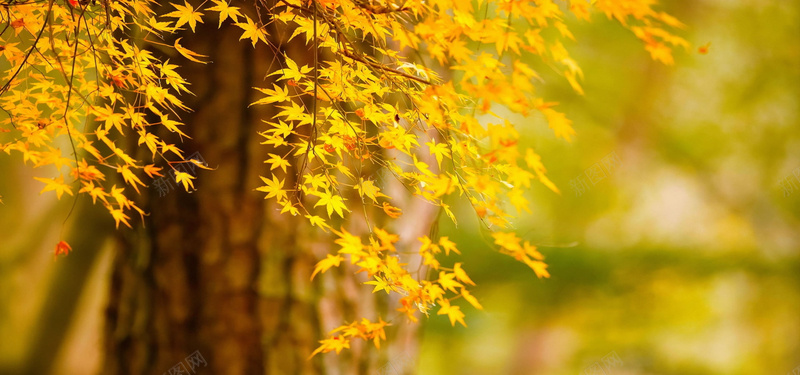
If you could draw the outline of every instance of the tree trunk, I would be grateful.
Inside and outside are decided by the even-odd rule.
[[[267,374],[343,374],[368,373],[400,354],[412,358],[417,352],[401,348],[407,346],[415,347],[414,329],[401,328],[397,347],[380,356],[370,344],[358,345],[338,356],[332,353],[307,358],[330,329],[359,317],[375,318],[378,303],[369,288],[362,288],[350,265],[327,272],[312,283],[309,279],[315,263],[331,250],[332,238],[322,238],[300,218],[279,214],[280,208],[253,189],[263,185],[258,176],[270,174],[264,163],[271,148],[261,144],[257,131],[269,128],[261,120],[271,118],[275,110],[264,106],[247,107],[256,99],[252,86],[272,87],[263,77],[281,61],[272,48],[238,41],[242,31],[234,26],[218,29],[214,25],[198,25],[197,33],[186,37],[181,44],[208,57],[213,63],[202,65],[171,56],[170,63],[178,63],[195,96],[184,95],[182,99],[195,112],[182,116],[191,139],[183,142],[187,160],[196,150],[214,171],[200,171],[195,182],[197,191],[190,194],[177,187],[165,193],[152,187],[141,195],[141,207],[147,212],[144,227],[122,233],[114,263],[105,335],[106,357],[102,374],[215,374],[238,375]],[[305,46],[288,46],[272,40],[281,50],[294,49],[293,59],[305,51]],[[393,328],[406,327],[405,322],[393,322]]]

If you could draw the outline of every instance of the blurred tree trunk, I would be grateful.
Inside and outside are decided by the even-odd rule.
[[[110,306],[107,312],[107,353],[106,374],[167,374],[175,366],[192,367],[185,359],[197,351],[207,365],[200,364],[198,372],[211,374],[320,373],[319,361],[306,361],[320,336],[319,321],[315,308],[317,295],[307,279],[316,260],[309,250],[311,237],[293,217],[281,215],[254,188],[261,185],[258,175],[267,173],[263,163],[270,148],[259,144],[258,130],[265,129],[261,119],[270,114],[247,106],[254,100],[252,87],[261,80],[273,57],[267,48],[256,49],[238,40],[240,32],[232,27],[219,30],[212,26],[201,29],[185,43],[191,49],[210,56],[211,63],[204,65],[190,63],[174,58],[170,62],[179,61],[196,97],[184,96],[187,105],[196,111],[183,118],[193,139],[184,143],[187,160],[195,149],[216,171],[198,174],[196,193],[188,194],[180,188],[172,189],[163,197],[153,186],[145,194],[143,207],[149,214],[144,227],[121,239],[112,277]]]
[[[376,298],[367,288],[360,288],[350,265],[327,273],[312,283],[309,279],[316,261],[330,251],[331,238],[315,239],[315,233],[301,218],[278,214],[280,209],[253,188],[263,185],[258,175],[270,175],[263,162],[273,150],[261,143],[257,131],[269,128],[260,120],[271,119],[275,109],[262,106],[247,108],[256,98],[254,86],[272,87],[264,78],[267,70],[283,62],[273,49],[238,41],[242,30],[232,26],[218,30],[215,25],[198,25],[197,34],[185,37],[181,44],[208,57],[212,63],[201,65],[172,56],[170,62],[179,64],[195,96],[183,95],[184,103],[195,111],[182,117],[187,126],[185,132],[194,138],[183,143],[187,160],[195,150],[216,171],[200,171],[195,183],[197,191],[190,194],[177,187],[163,196],[152,186],[142,194],[142,207],[148,214],[144,228],[123,232],[114,262],[105,334],[106,357],[102,374],[179,374],[181,365],[186,373],[238,375],[267,374],[350,374],[370,372],[406,349],[394,349],[380,358],[373,347],[359,344],[338,356],[331,353],[307,359],[320,340],[330,329],[359,317],[376,318]],[[304,54],[313,66],[313,55],[302,45],[282,45],[280,40],[272,40],[273,45],[292,54],[296,61]],[[414,330],[403,329],[398,346],[415,345]],[[290,171],[286,186],[291,186],[294,174]],[[284,32],[270,35],[292,35]]]

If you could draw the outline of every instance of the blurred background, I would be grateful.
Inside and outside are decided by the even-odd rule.
[[[546,84],[541,94],[571,118],[579,135],[570,143],[555,139],[542,118],[515,118],[527,143],[542,155],[550,177],[562,191],[558,196],[542,186],[535,186],[530,197],[533,212],[513,223],[521,237],[537,245],[550,266],[551,279],[538,280],[525,265],[488,249],[492,242],[466,207],[461,207],[459,227],[443,219],[439,232],[459,242],[466,270],[479,285],[472,290],[484,306],[483,312],[464,307],[468,328],[452,327],[445,316],[433,316],[425,324],[417,366],[419,374],[784,374],[800,366],[800,38],[800,2],[750,0],[664,1],[663,8],[688,25],[683,35],[696,45],[692,51],[675,51],[676,65],[666,66],[653,62],[635,37],[601,15],[593,15],[592,24],[569,22],[577,42],[566,46],[584,70],[584,96],[577,96],[564,79],[541,69]],[[73,203],[38,196],[41,185],[32,179],[34,172],[7,157],[0,159],[0,194],[5,202],[0,208],[0,370],[39,360],[55,360],[58,374],[86,374],[96,372],[102,355],[102,322],[111,264],[111,245],[102,234],[114,231],[107,214],[83,214],[96,209],[80,200],[73,214],[85,219],[62,222]],[[70,262],[53,262],[52,247],[67,232],[73,233],[72,248],[97,248],[97,253],[74,252]],[[696,48],[710,43],[707,54],[698,54]],[[407,360],[400,355],[388,362]]]
[[[570,24],[578,43],[566,46],[585,71],[585,97],[578,96],[557,76],[545,77],[544,98],[562,103],[558,107],[572,119],[579,136],[570,144],[555,139],[543,121],[518,120],[530,145],[542,155],[550,177],[563,192],[559,197],[540,185],[534,188],[532,213],[517,221],[515,228],[547,257],[551,279],[536,280],[530,269],[509,257],[484,250],[493,241],[472,222],[462,221],[457,229],[442,222],[442,232],[474,246],[464,250],[465,267],[478,285],[475,292],[486,311],[466,309],[469,328],[453,327],[442,317],[431,319],[423,337],[419,374],[788,374],[800,363],[800,179],[800,2],[705,0],[700,1],[661,1],[666,10],[688,25],[685,35],[697,47],[710,43],[707,54],[676,52],[676,65],[671,67],[651,61],[637,40],[605,17],[594,15],[591,24]]]

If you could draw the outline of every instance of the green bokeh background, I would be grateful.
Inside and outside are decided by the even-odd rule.
[[[800,363],[800,191],[785,192],[779,183],[800,167],[800,4],[793,2],[703,0],[663,2],[666,9],[689,26],[683,33],[696,47],[711,42],[708,55],[676,50],[676,66],[665,66],[650,60],[639,41],[618,25],[596,14],[590,23],[569,23],[578,42],[566,46],[585,71],[585,96],[578,96],[556,74],[544,74],[544,98],[560,102],[559,109],[568,114],[579,134],[571,144],[554,138],[542,119],[517,121],[528,144],[542,155],[550,177],[563,191],[559,196],[538,185],[530,197],[534,211],[514,223],[524,239],[539,245],[550,266],[551,279],[537,280],[528,267],[508,257],[485,250],[493,242],[474,221],[462,220],[457,229],[443,222],[441,232],[462,242],[464,267],[478,284],[473,293],[483,301],[484,312],[465,307],[469,328],[452,327],[443,315],[432,319],[426,326],[418,372],[424,374],[589,374],[597,362],[606,374],[787,374]],[[623,164],[581,194],[570,184],[612,152]],[[612,366],[602,362],[609,353],[621,360]]]
[[[561,188],[560,196],[539,185],[531,193],[532,211],[513,223],[521,237],[539,246],[550,267],[551,278],[538,280],[524,264],[490,250],[491,241],[466,207],[458,207],[459,227],[442,220],[440,232],[459,242],[465,268],[478,285],[471,290],[483,302],[483,312],[464,306],[468,328],[452,327],[445,316],[434,316],[425,323],[418,366],[419,374],[583,374],[612,354],[620,361],[603,369],[606,374],[787,374],[800,365],[800,181],[793,176],[800,163],[800,3],[789,1],[680,0],[664,2],[663,8],[690,26],[680,33],[697,46],[711,42],[708,54],[677,50],[675,66],[654,63],[631,33],[596,13],[590,24],[568,21],[577,41],[566,45],[585,73],[585,96],[576,95],[563,78],[543,67],[542,96],[568,115],[579,135],[570,143],[555,138],[542,118],[514,118],[526,143],[542,155],[551,179]],[[31,170],[3,157],[0,161],[0,194],[6,200],[0,211],[0,369],[36,355],[36,334],[43,335],[39,314],[71,299],[80,306],[70,325],[57,359],[61,373],[86,373],[99,358],[101,318],[110,261],[108,245],[92,242],[92,235],[77,240],[101,250],[92,255],[71,254],[81,260],[73,270],[52,261],[52,246],[65,230],[91,225],[95,232],[113,230],[108,224],[80,223],[60,225],[72,201],[51,202],[51,196],[40,197]],[[623,164],[580,194],[570,184],[612,152]],[[799,190],[785,192],[778,182],[793,178]],[[85,277],[87,288],[75,291]]]

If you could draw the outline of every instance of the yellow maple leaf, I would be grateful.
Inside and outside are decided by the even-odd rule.
[[[289,200],[283,200],[285,201],[280,201],[278,202],[282,207],[280,214],[289,213],[293,216],[299,215],[300,212],[296,205],[291,203]],[[325,230],[324,227],[323,230]]]
[[[462,289],[461,294],[463,298],[467,301],[474,307],[480,310],[484,309],[483,308],[482,306],[474,296],[469,293],[466,289]]]
[[[320,197],[318,201],[314,207],[325,206],[327,213],[330,218],[334,211],[341,217],[344,218],[344,214],[343,211],[350,211],[344,203],[344,198],[338,195],[334,195],[327,191],[316,194]]]
[[[299,67],[295,61],[288,57],[286,57],[285,60],[286,67],[271,74],[272,75],[279,74],[281,75],[280,80],[289,80],[294,82],[298,82],[305,77],[308,73],[312,71],[312,68],[306,65]]]
[[[116,202],[120,207],[129,207],[130,203],[124,193],[124,187],[118,188],[114,184],[111,189],[110,195]]]
[[[523,194],[523,190],[519,189],[513,189],[507,193],[507,197],[510,203],[514,206],[518,213],[522,213],[524,211],[531,213],[529,206],[529,201],[525,198]]]
[[[267,43],[265,34],[258,25],[253,22],[253,20],[246,16],[245,17],[246,23],[239,22],[235,24],[240,27],[244,32],[238,40],[246,39],[250,39],[254,48],[258,40],[260,40],[265,43]]]
[[[123,166],[118,166],[117,172],[122,174],[124,181],[129,185],[133,187],[140,194],[137,184],[144,186],[146,186],[130,169],[127,165]]]
[[[526,163],[530,169],[534,170],[542,184],[543,184],[554,192],[560,194],[559,190],[553,182],[545,175],[546,171],[544,166],[541,161],[541,157],[532,150],[529,147],[526,151],[525,160]]]
[[[202,13],[198,12],[185,0],[185,5],[180,5],[172,3],[171,5],[177,9],[177,10],[166,14],[163,16],[168,17],[177,18],[176,22],[175,27],[180,27],[188,23],[192,31],[195,32],[195,29],[197,22],[203,23],[202,17]]]
[[[182,183],[186,191],[190,191],[190,186],[192,191],[193,189],[194,191],[193,179],[195,179],[195,177],[185,172],[177,171],[176,170],[175,177],[177,183]]]
[[[460,306],[452,306],[449,301],[445,300],[440,300],[439,303],[441,307],[437,313],[437,315],[447,315],[450,321],[452,326],[457,322],[461,323],[465,327],[467,327],[463,319],[465,315],[460,310]]]
[[[571,125],[571,120],[567,119],[563,113],[556,111],[551,108],[543,108],[539,110],[545,115],[549,126],[557,137],[562,138],[569,142],[571,141],[571,136],[575,135],[575,131]]]
[[[184,124],[183,123],[169,119],[170,118],[167,115],[161,116],[161,124],[169,131],[174,133],[178,133],[181,138],[184,137],[191,138],[183,132],[177,127]]]
[[[311,276],[312,281],[317,273],[325,273],[329,269],[333,267],[338,267],[344,259],[342,256],[338,255],[327,254],[327,258],[317,263]]]
[[[520,239],[514,233],[508,232],[496,232],[492,234],[496,244],[502,247],[502,248],[511,252],[522,252],[523,250],[520,244]]]
[[[230,6],[226,1],[220,0],[212,0],[212,2],[217,5],[206,9],[209,11],[214,11],[219,12],[219,23],[218,28],[220,28],[222,24],[226,19],[230,18],[234,23],[238,22],[238,17],[241,17],[242,15],[239,11],[240,7],[234,7]]]
[[[275,103],[280,103],[285,102],[290,100],[290,98],[288,90],[288,86],[281,87],[273,83],[273,89],[270,89],[254,87],[257,90],[267,95],[267,96],[252,103],[248,106]]]
[[[160,22],[154,17],[150,17],[146,26],[142,25],[144,29],[152,32],[155,34],[159,35],[163,32],[174,32],[176,29],[170,26],[170,22]]]
[[[462,284],[454,280],[457,274],[453,273],[447,273],[443,271],[440,271],[438,282],[445,290],[449,290],[456,293],[456,287],[463,288]]]
[[[92,113],[96,116],[95,121],[104,121],[105,129],[107,131],[113,127],[117,129],[120,134],[124,134],[122,128],[125,124],[124,118],[122,113],[115,112],[113,107],[106,105],[103,107],[92,107],[91,109]]]
[[[653,60],[659,61],[667,65],[674,65],[674,59],[672,55],[672,50],[668,46],[663,43],[657,42],[652,42],[645,45],[645,49],[650,53]]]
[[[462,263],[458,262],[460,263],[455,263],[454,268],[454,274],[457,279],[467,284],[472,285],[474,286],[475,284],[461,267]]]
[[[456,248],[456,244],[454,242],[450,241],[448,236],[444,236],[440,238],[438,243],[441,248],[444,249],[446,255],[449,256],[450,251],[452,251],[460,255],[460,251]]]
[[[162,149],[161,152],[162,154],[166,154],[167,152],[171,152],[181,158],[183,158],[183,155],[180,149],[177,148],[174,144],[170,144],[162,143],[161,145]]]
[[[331,230],[340,238],[335,240],[335,243],[342,247],[337,251],[341,254],[351,254],[351,264],[357,262],[361,255],[366,253],[364,251],[364,245],[361,241],[360,237],[353,235],[342,228],[341,231]]]
[[[130,228],[131,228],[131,225],[127,222],[130,218],[121,210],[123,209],[111,209],[110,212],[116,223],[116,228],[118,229],[120,222],[121,222]]]
[[[434,155],[437,161],[438,166],[441,168],[441,163],[444,157],[450,158],[451,154],[447,144],[445,143],[437,143],[433,140],[424,144],[429,147],[430,154]]]
[[[270,171],[280,167],[284,173],[287,167],[291,166],[290,162],[286,160],[280,156],[275,154],[269,153],[268,156],[271,157],[263,162],[271,164]]]
[[[206,64],[207,62],[199,60],[198,58],[206,58],[209,56],[196,53],[180,45],[180,40],[183,38],[177,38],[173,46],[179,53],[191,61],[199,63]]]
[[[145,144],[154,156],[157,152],[158,148],[159,140],[157,136],[142,129],[138,132],[140,136],[138,140],[138,145]]]
[[[95,187],[94,182],[88,181],[83,181],[84,187],[79,190],[79,193],[83,193],[88,192],[92,199],[95,204],[98,197],[108,206],[108,202],[106,198],[108,195],[102,187],[96,186]]]
[[[547,264],[541,261],[537,260],[533,260],[525,256],[523,259],[524,263],[534,270],[538,278],[549,278],[550,276],[549,272],[546,270],[548,266]]]
[[[381,193],[379,187],[374,184],[374,181],[370,180],[365,180],[362,178],[360,178],[359,183],[354,186],[361,196],[372,199],[374,203],[378,204],[377,198],[382,197],[388,197]]]
[[[47,191],[55,191],[59,200],[65,192],[70,195],[74,195],[70,186],[64,183],[64,179],[63,174],[55,179],[34,177],[37,180],[46,184],[46,186],[40,191],[40,195],[41,194]]]
[[[316,215],[305,215],[305,216],[310,222],[312,226],[317,226],[321,228],[325,231],[327,232],[327,230],[331,227],[324,221],[326,220],[321,217]]]
[[[385,290],[387,294],[396,289],[391,285],[388,280],[382,278],[378,276],[375,276],[375,280],[366,282],[364,283],[370,285],[375,285],[374,290],[373,288],[372,294],[382,290]]]
[[[350,348],[350,339],[340,336],[336,336],[331,338],[318,341],[322,344],[309,356],[309,359],[319,353],[326,353],[331,351],[335,351],[338,354],[344,349]]]
[[[287,198],[287,192],[282,189],[286,180],[278,180],[277,176],[273,175],[271,180],[265,178],[260,176],[261,180],[267,185],[257,188],[256,190],[268,193],[265,199],[275,197],[279,200]]]

